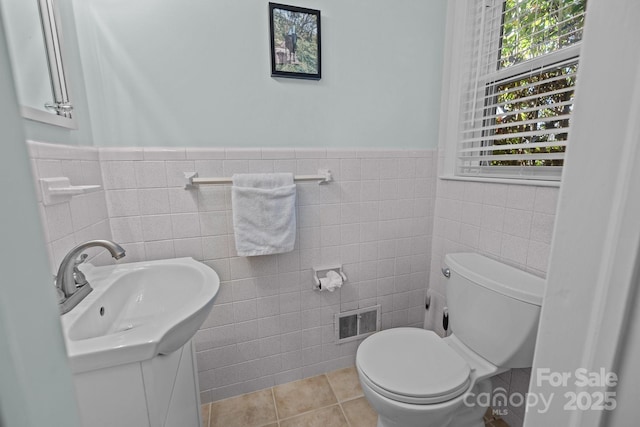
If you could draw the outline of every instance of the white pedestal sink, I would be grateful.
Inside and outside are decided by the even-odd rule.
[[[87,427],[132,426],[169,427],[200,426],[200,403],[196,367],[191,339],[208,315],[218,292],[220,283],[217,274],[207,266],[190,258],[180,258],[103,267],[83,266],[82,270],[94,289],[82,302],[61,318],[82,422]]]

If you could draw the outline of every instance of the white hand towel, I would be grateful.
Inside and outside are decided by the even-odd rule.
[[[280,173],[276,174],[235,174],[231,177],[233,182],[232,193],[232,204],[236,249],[239,256],[252,256],[282,253],[292,251],[295,243],[296,225],[295,205],[296,187],[291,173]]]

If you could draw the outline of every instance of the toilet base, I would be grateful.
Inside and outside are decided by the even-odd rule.
[[[402,415],[396,412],[398,419],[392,420],[378,414],[377,427],[407,427],[407,423],[410,422],[412,427],[484,427],[483,417],[487,407],[477,404],[474,399],[468,399],[469,403],[473,403],[473,406],[462,404],[455,409],[451,414],[441,412],[437,413],[425,414],[421,418],[425,421],[420,421],[415,418],[410,421],[406,418],[406,414]],[[477,395],[481,393],[490,393],[492,389],[490,379],[486,379],[479,382],[472,388],[471,392]],[[365,395],[371,404],[371,400],[368,392],[365,388]]]

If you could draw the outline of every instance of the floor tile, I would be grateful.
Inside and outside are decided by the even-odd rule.
[[[356,399],[341,403],[342,407],[351,427],[376,427],[377,423],[377,414],[373,408],[372,409],[365,397],[361,397]]]
[[[337,400],[333,392],[325,375],[318,376],[280,385],[273,388],[279,419],[283,419],[326,406],[337,403]]]
[[[254,427],[263,426],[267,424],[277,422],[275,408],[271,389],[267,389],[212,403],[210,411],[210,427]]]
[[[201,405],[201,407],[202,427],[209,427],[209,426],[210,404],[209,403]]]
[[[338,400],[341,402],[345,400],[352,399],[363,395],[358,376],[355,366],[347,368],[331,372],[326,374]]]
[[[319,409],[284,420],[280,421],[280,427],[347,427],[349,426],[341,410],[339,405],[332,406]]]

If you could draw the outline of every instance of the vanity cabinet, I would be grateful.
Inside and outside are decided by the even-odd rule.
[[[149,360],[74,374],[73,376],[82,427],[198,427],[202,425],[201,418],[199,388],[193,343],[189,341],[181,348],[167,355],[158,355]]]

